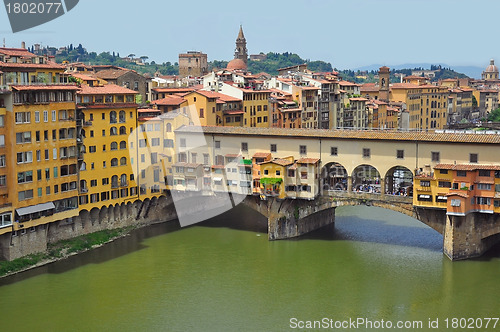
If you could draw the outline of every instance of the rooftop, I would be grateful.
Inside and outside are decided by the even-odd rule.
[[[87,85],[82,85],[80,91],[77,93],[82,94],[96,95],[107,94],[137,94],[137,92],[117,85],[112,84],[108,84],[103,86],[91,87]]]
[[[394,131],[360,130],[337,130],[315,129],[298,129],[243,127],[223,127],[207,126],[202,128],[205,134],[245,136],[289,137],[290,138],[320,138],[343,139],[360,139],[379,140],[402,141],[429,142],[445,142],[469,144],[500,144],[500,134],[473,134],[458,132],[451,133],[441,132]],[[199,133],[199,127],[193,126],[184,126],[176,130],[176,132],[187,133]]]

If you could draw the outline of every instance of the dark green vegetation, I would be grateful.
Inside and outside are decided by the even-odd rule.
[[[490,113],[488,116],[488,121],[496,122],[500,122],[500,108],[497,108],[497,109],[491,112]]]
[[[339,70],[335,69],[344,80],[350,81],[358,83],[374,83],[378,81],[378,71],[374,70],[368,71],[363,71],[343,70]],[[437,81],[442,79],[455,78],[467,78],[466,74],[459,73],[455,71],[450,68],[445,68],[438,65],[431,65],[430,70],[435,70],[435,78],[432,79],[432,81]],[[400,83],[400,74],[407,76],[411,75],[413,71],[421,70],[425,70],[425,68],[418,67],[420,68],[406,69],[392,69],[391,72],[390,81],[393,83]]]
[[[248,67],[249,71],[253,73],[265,72],[272,75],[278,75],[278,69],[302,64],[307,63],[309,70],[317,72],[331,72],[333,68],[331,64],[323,61],[314,61],[306,60],[302,59],[299,55],[292,53],[287,52],[283,53],[278,53],[270,52],[266,54],[267,58],[261,61],[248,61]]]
[[[63,52],[59,55],[56,56],[56,62],[61,63],[64,61],[73,62],[81,62],[92,65],[112,65],[134,70],[142,74],[148,73],[152,75],[158,71],[159,72],[164,75],[174,75],[178,74],[178,63],[176,62],[173,64],[169,62],[158,64],[153,61],[147,62],[148,56],[137,56],[134,54],[127,55],[127,58],[141,59],[143,66],[129,60],[121,58],[120,53],[110,52],[103,52],[98,54],[95,52],[88,52],[81,44],[75,48],[71,45],[67,47],[68,50]]]
[[[0,261],[0,277],[10,273],[16,272],[33,266],[43,261],[48,261],[57,259],[69,254],[85,251],[90,249],[94,246],[98,246],[124,235],[128,233],[133,227],[110,230],[105,230],[77,237],[73,239],[65,240],[53,244],[49,244],[46,253],[41,253],[33,254],[11,261]]]
[[[178,63],[165,62],[161,63],[157,63],[154,61],[148,62],[149,57],[145,55],[139,56],[132,54],[128,54],[125,58],[116,52],[89,52],[80,44],[75,48],[72,44],[67,46],[67,50],[56,56],[56,61],[61,64],[63,61],[74,62],[81,62],[92,65],[112,65],[134,70],[142,74],[148,73],[152,75],[158,72],[164,75],[177,75],[179,71]],[[331,63],[318,60],[314,61],[303,59],[298,54],[286,52],[282,53],[268,52],[265,60],[257,61],[248,61],[248,68],[250,72],[255,73],[265,72],[272,75],[278,75],[278,69],[307,63],[309,70],[316,72],[331,72],[333,69]],[[335,69],[344,80],[360,83],[377,82],[377,70],[365,71],[341,70]],[[466,78],[466,75],[440,65],[431,65],[430,70],[436,70],[434,81],[450,78]],[[399,69],[391,71],[391,82],[395,83],[400,81],[398,74],[411,75],[413,70],[422,70],[425,68],[414,68],[412,69]],[[214,60],[209,63],[209,70],[226,68],[228,61],[220,60]],[[43,49],[40,53],[55,52],[57,49],[53,47],[48,47]],[[140,60],[143,64],[138,64],[130,59]],[[33,49],[28,48],[33,52]]]

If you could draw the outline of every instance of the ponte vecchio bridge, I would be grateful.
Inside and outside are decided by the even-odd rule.
[[[494,198],[498,196],[496,183],[500,184],[500,171],[495,173],[496,167],[500,166],[500,132],[417,132],[295,129],[223,127],[196,127],[185,126],[176,131],[177,162],[175,168],[173,191],[202,191],[203,187],[221,185],[225,186],[235,195],[242,195],[242,201],[268,218],[269,239],[283,239],[298,236],[333,222],[335,208],[339,206],[365,204],[391,209],[413,217],[428,225],[444,236],[444,252],[451,260],[468,258],[481,255],[497,241],[500,230],[500,206]],[[493,173],[486,179],[492,189],[487,209],[470,209],[461,214],[449,205],[448,194],[438,194],[433,198],[434,192],[427,188],[427,182],[435,184],[437,190],[443,187],[447,193],[454,187],[453,181],[435,176],[436,167],[453,169],[453,165],[465,165],[471,169],[490,168]],[[199,166],[201,170],[195,179],[181,173]],[[475,200],[472,183],[470,190],[465,192]],[[239,157],[238,170],[234,166],[234,159]],[[231,170],[238,175],[231,179]],[[175,178],[180,176],[184,180],[176,182]]]

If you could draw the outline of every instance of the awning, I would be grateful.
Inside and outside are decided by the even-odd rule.
[[[16,211],[19,216],[23,216],[28,215],[34,213],[45,211],[52,209],[56,209],[54,203],[50,202],[49,203],[45,203],[27,207],[16,209]]]
[[[216,181],[222,181],[222,178],[220,177],[214,177],[213,180]]]

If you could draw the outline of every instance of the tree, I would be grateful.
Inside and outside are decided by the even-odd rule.
[[[136,56],[136,55],[132,53],[127,56],[127,57],[132,59],[132,58]]]
[[[498,108],[493,111],[490,112],[487,119],[489,121],[496,122],[500,122],[500,108]]]

